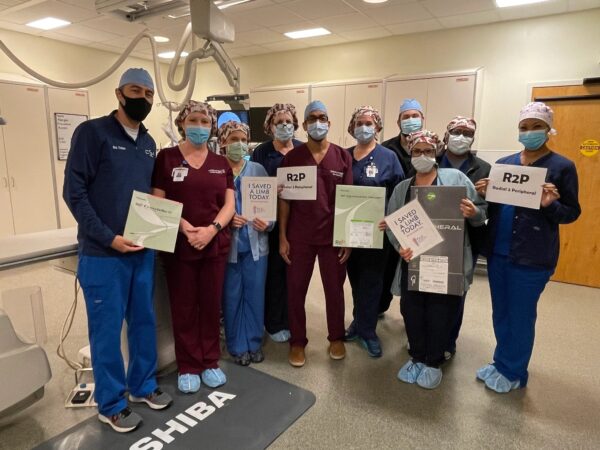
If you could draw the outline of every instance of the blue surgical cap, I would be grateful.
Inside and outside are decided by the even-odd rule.
[[[135,84],[143,86],[154,91],[154,84],[151,76],[147,70],[140,68],[130,68],[125,71],[121,77],[118,88],[120,88],[127,84]]]
[[[304,116],[305,121],[306,119],[311,112],[318,110],[322,111],[326,114],[327,114],[327,110],[325,106],[322,102],[318,100],[313,100],[315,101],[310,102],[305,109]]]
[[[400,107],[400,114],[408,110],[416,110],[422,113],[423,113],[423,110],[421,105],[418,100],[414,99],[404,99],[404,100]]]
[[[218,118],[217,124],[217,128],[220,128],[223,123],[225,123],[229,121],[233,121],[238,123],[242,123],[240,119],[235,113],[231,112],[223,112]]]

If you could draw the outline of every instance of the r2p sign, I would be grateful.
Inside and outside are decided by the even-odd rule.
[[[530,176],[526,174],[517,174],[506,172],[505,171],[502,181],[505,182],[518,184],[522,184],[526,183],[530,180]]]
[[[489,182],[486,193],[486,201],[535,209],[539,209],[544,184],[546,179],[547,169],[538,167],[499,164],[493,165],[489,175]]]

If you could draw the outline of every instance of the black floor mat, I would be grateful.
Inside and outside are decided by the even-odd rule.
[[[142,415],[144,421],[136,431],[123,434],[113,431],[108,425],[100,423],[96,415],[36,447],[40,449],[70,450],[75,449],[93,450],[98,449],[106,450],[129,449],[133,450],[222,449],[264,449],[314,404],[316,399],[313,393],[253,369],[224,361],[220,364],[229,379],[225,385],[215,389],[209,389],[203,385],[199,393],[188,395],[180,393],[177,389],[177,375],[172,374],[158,380],[162,389],[173,396],[174,402],[167,410],[154,411],[144,405],[132,404],[132,409]],[[167,434],[170,428],[174,430]]]

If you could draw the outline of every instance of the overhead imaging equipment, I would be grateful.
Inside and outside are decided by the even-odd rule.
[[[31,68],[0,41],[0,48],[17,66],[30,75],[43,82],[52,86],[66,88],[83,88],[98,83],[116,71],[142,39],[148,39],[152,48],[155,82],[161,103],[171,111],[178,111],[192,96],[195,84],[197,60],[205,59],[211,57],[216,61],[236,95],[240,93],[240,72],[221,45],[235,40],[235,33],[233,24],[218,9],[249,1],[247,0],[123,0],[96,0],[95,5],[97,11],[102,14],[112,15],[129,22],[142,22],[146,19],[158,15],[173,14],[179,17],[190,16],[190,23],[186,26],[168,70],[167,81],[169,88],[177,92],[186,90],[185,99],[179,104],[169,101],[164,94],[160,66],[153,37],[147,29],[138,34],[112,66],[103,73],[92,79],[80,82],[64,82],[48,78]],[[185,59],[182,78],[178,83],[175,79],[175,74],[183,50],[191,38],[192,50]],[[201,46],[197,40],[205,40]]]

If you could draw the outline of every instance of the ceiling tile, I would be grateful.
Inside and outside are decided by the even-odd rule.
[[[243,41],[236,39],[236,41],[232,43],[227,43],[223,45],[224,47],[227,51],[232,50],[236,50],[248,47],[254,45],[246,41]]]
[[[95,30],[79,24],[75,24],[70,26],[55,30],[56,33],[74,38],[79,38],[86,41],[95,42],[102,42],[117,39],[121,36],[115,34],[97,30]],[[46,33],[42,34],[46,36]]]
[[[340,35],[330,35],[315,37],[304,39],[303,40],[307,45],[312,47],[317,46],[321,46],[334,45],[348,42],[348,40]]]
[[[109,16],[101,16],[81,22],[80,24],[93,29],[108,32],[122,36],[133,36],[144,30],[146,26],[140,23],[132,23]]]
[[[282,34],[265,28],[259,30],[241,33],[238,34],[238,38],[243,41],[246,41],[257,45],[285,40],[288,39]]]
[[[268,49],[261,46],[252,46],[242,49],[238,50],[235,52],[240,52],[240,56],[249,56],[261,54],[269,53],[272,51]]]
[[[280,52],[281,51],[288,51],[306,48],[310,47],[304,42],[301,42],[301,40],[290,40],[268,44],[265,44],[262,46],[272,51]]]
[[[311,22],[305,21],[295,23],[271,27],[269,28],[272,30],[283,34],[283,33],[314,28],[322,26],[316,22],[310,21]]]
[[[123,50],[131,43],[132,39],[131,37],[120,37],[114,39],[103,41],[106,44]],[[144,38],[138,42],[134,48],[134,51],[139,51],[141,50],[146,51],[150,51],[151,45],[148,39]],[[170,47],[167,49],[175,48],[177,44],[171,42],[167,44]],[[158,51],[168,51],[163,47],[157,46]]]
[[[454,0],[450,1],[446,0],[425,0],[420,3],[436,17],[452,16],[484,11],[495,10],[496,6],[494,0]]]
[[[357,10],[364,11],[368,10],[381,9],[389,8],[393,3],[394,6],[407,4],[412,3],[417,3],[422,0],[392,0],[388,2],[384,3],[366,3],[362,0],[344,0],[346,4],[350,5],[352,7]]]
[[[42,3],[3,15],[3,20],[24,24],[28,22],[49,16],[67,20],[73,23],[84,21],[98,16],[97,12],[62,3],[55,0],[50,0]]]
[[[92,42],[91,40],[84,39],[80,37],[76,37],[55,32],[50,31],[48,32],[44,32],[42,36],[46,38],[57,40],[69,43],[85,46],[89,46]]]
[[[248,20],[243,13],[238,15],[231,15],[227,17],[234,25],[236,33],[248,31],[253,31],[258,29],[262,27],[262,26],[255,22]]]
[[[341,0],[329,0],[325,1],[321,0],[297,0],[282,5],[292,11],[293,11],[307,19],[318,19],[329,16],[333,16],[355,12],[353,8]]]
[[[315,22],[321,26],[335,33],[350,32],[354,30],[358,30],[375,27],[377,24],[373,20],[361,13],[355,11],[355,13],[319,19],[315,19]]]
[[[568,10],[567,0],[555,0],[550,2],[505,8],[499,8],[498,10],[502,20],[516,20],[524,18],[554,14],[567,12]]]
[[[270,27],[304,21],[304,19],[298,15],[282,7],[275,5],[267,8],[257,8],[236,14],[231,16],[240,19],[266,27]]]
[[[372,28],[364,29],[350,32],[344,32],[340,33],[341,36],[349,40],[355,41],[360,40],[366,40],[380,38],[393,35],[392,33],[383,27],[376,27]]]
[[[398,35],[416,33],[438,30],[443,28],[438,20],[427,20],[425,21],[421,21],[402,24],[390,25],[386,26],[386,29],[390,31],[393,35]]]
[[[438,20],[444,27],[449,28],[463,27],[476,25],[496,22],[501,20],[500,15],[498,11],[486,11],[477,13],[454,15],[456,16],[442,17],[438,18]]]
[[[365,10],[365,14],[374,19],[378,23],[382,25],[388,25],[408,22],[421,21],[434,18],[424,7],[417,3],[409,3],[404,4]]]

